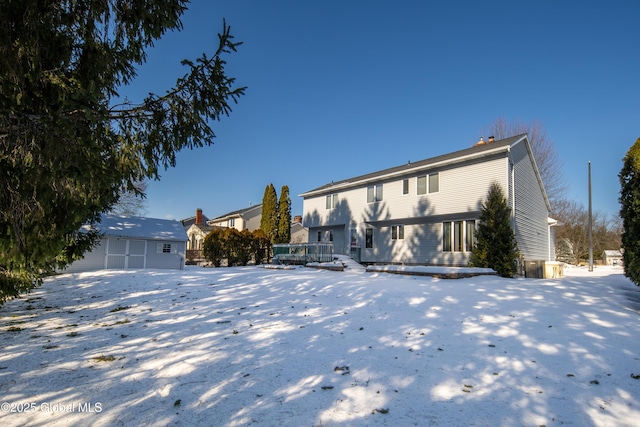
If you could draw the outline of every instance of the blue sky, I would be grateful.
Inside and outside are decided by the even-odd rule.
[[[163,93],[185,72],[179,60],[213,52],[224,17],[237,41],[244,41],[238,52],[227,56],[227,73],[248,89],[229,117],[212,124],[217,137],[213,146],[179,153],[176,167],[163,172],[161,180],[149,183],[147,205],[149,217],[181,219],[194,215],[197,207],[211,218],[261,202],[265,186],[273,182],[279,195],[281,187],[288,184],[293,202],[292,215],[302,214],[301,193],[330,182],[471,147],[496,118],[543,123],[558,152],[570,190],[568,198],[588,206],[587,165],[591,160],[594,210],[617,216],[619,187],[618,176],[625,153],[640,135],[640,1],[433,1],[262,1],[254,0],[220,1],[194,0],[183,17],[184,31],[167,34],[150,50],[147,63],[139,69],[138,80],[120,93],[135,101],[149,92]]]

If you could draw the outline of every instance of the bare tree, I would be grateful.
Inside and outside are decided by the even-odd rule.
[[[131,216],[144,216],[147,211],[146,203],[144,198],[147,190],[147,181],[135,181],[133,189],[127,189],[126,187],[121,191],[118,202],[112,209],[110,213],[118,215]]]
[[[548,137],[543,123],[534,120],[530,123],[526,123],[519,120],[508,122],[504,117],[500,117],[491,124],[488,129],[487,135],[492,135],[497,139],[502,139],[526,133],[530,142],[535,160],[551,205],[552,211],[555,214],[559,208],[558,203],[565,195],[568,189],[568,185],[565,181],[561,162],[552,140]]]
[[[573,256],[571,258],[577,262],[588,259],[589,247],[589,219],[588,211],[582,204],[564,199],[558,199],[557,204],[558,210],[555,214],[559,224],[556,231],[556,253],[558,254],[566,249],[563,245],[569,245]],[[595,210],[592,214],[593,232],[593,251],[594,257],[598,257],[605,249],[619,249],[621,244],[620,218],[616,216],[611,219],[606,214]]]

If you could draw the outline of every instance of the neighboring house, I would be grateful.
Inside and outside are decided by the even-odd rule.
[[[211,230],[215,228],[205,223],[206,219],[202,212],[202,209],[197,209],[195,218],[194,216],[192,222],[190,217],[181,221],[184,225],[185,230],[188,238],[187,249],[189,251],[202,251],[204,240]]]
[[[611,266],[623,266],[623,254],[618,250],[604,250],[602,256],[602,260],[604,265]]]
[[[512,211],[512,224],[520,251],[525,260],[554,260],[554,246],[551,228],[556,222],[549,218],[550,205],[526,135],[496,141],[480,142],[471,148],[331,183],[302,194],[304,223],[309,228],[309,241],[332,241],[337,254],[358,253],[362,263],[395,263],[462,266],[468,263],[482,205],[492,182],[497,182],[501,185]]]
[[[302,216],[296,215],[293,220],[291,226],[291,230],[290,243],[304,243],[308,242],[309,236],[308,229],[302,225]]]
[[[247,229],[249,231],[253,231],[259,229],[262,215],[262,204],[251,206],[251,207],[231,212],[211,220],[207,221],[207,225],[215,227],[234,228],[240,231]]]
[[[205,223],[209,220],[207,216],[204,215],[202,209],[198,208],[196,211],[196,215],[191,217],[186,218],[181,220],[181,221],[186,231],[192,225],[196,223]]]
[[[73,263],[64,271],[71,272],[89,271],[105,269],[183,269],[185,264],[185,257],[187,236],[180,221],[138,217],[130,217],[110,215],[103,215],[100,223],[95,226],[103,236],[99,243],[92,251],[85,253],[84,258]]]

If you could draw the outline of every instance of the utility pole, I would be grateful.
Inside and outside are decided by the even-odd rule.
[[[588,223],[589,231],[588,235],[589,237],[589,267],[588,271],[591,272],[593,271],[593,254],[592,221],[592,199],[591,176],[591,163],[589,160],[588,165],[588,202],[589,206],[588,219],[589,225]]]

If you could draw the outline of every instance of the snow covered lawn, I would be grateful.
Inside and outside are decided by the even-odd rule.
[[[302,268],[279,270],[250,267],[208,269],[195,267],[180,271],[112,271],[59,275],[22,299],[7,302],[0,310],[0,426],[140,426],[238,426],[253,425],[276,426],[637,426],[640,421],[640,291],[617,269],[565,269],[565,279],[506,279],[488,275],[454,280],[367,272],[352,266],[341,272]]]

